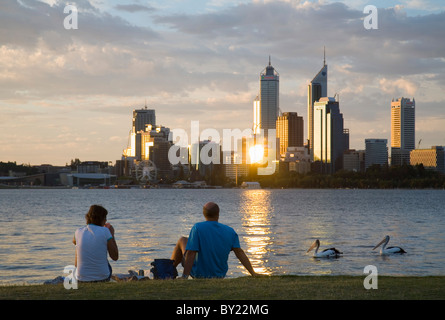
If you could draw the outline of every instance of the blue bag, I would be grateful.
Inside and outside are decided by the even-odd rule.
[[[178,273],[175,266],[173,265],[174,261],[175,260],[165,259],[156,259],[150,264],[154,267],[149,270],[153,273],[154,279],[174,279],[177,277]]]

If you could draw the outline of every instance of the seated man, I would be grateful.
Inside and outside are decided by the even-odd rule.
[[[197,223],[192,227],[189,237],[181,237],[178,241],[175,247],[171,258],[174,262],[175,267],[182,262],[184,267],[183,278],[187,278],[190,275],[195,278],[224,278],[228,270],[228,259],[229,253],[233,250],[236,256],[252,276],[257,275],[254,270],[248,258],[240,246],[238,235],[231,227],[218,222],[219,216],[219,208],[217,204],[210,202],[203,206],[203,213],[206,221]]]

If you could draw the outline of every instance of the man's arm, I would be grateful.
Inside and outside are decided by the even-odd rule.
[[[252,276],[256,276],[258,275],[254,270],[249,259],[245,253],[243,249],[239,248],[235,248],[231,249],[233,250],[236,256],[243,265]]]
[[[196,254],[196,251],[194,251],[188,250],[186,253],[185,258],[183,274],[183,277],[187,277],[190,275],[191,269],[192,269]]]

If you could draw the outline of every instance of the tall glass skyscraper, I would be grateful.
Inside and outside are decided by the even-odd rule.
[[[344,126],[343,115],[340,113],[339,104],[334,98],[321,97],[319,101],[314,103],[313,134],[313,142],[314,168],[316,172],[331,174],[342,168],[343,164],[343,153],[345,148],[344,143]]]
[[[313,79],[308,86],[308,123],[307,127],[308,131],[308,138],[309,150],[312,161],[314,158],[314,103],[320,100],[320,98],[328,96],[327,89],[327,69],[326,60],[324,59],[323,67]]]
[[[377,164],[377,165],[386,166],[388,163],[388,154],[387,139],[365,139],[365,169],[367,169],[371,166]]]
[[[269,64],[260,74],[260,92],[259,96],[260,116],[259,123],[260,121],[260,129],[264,129],[264,135],[267,139],[269,129],[276,129],[276,121],[279,114],[279,75],[278,73],[271,64],[270,56],[269,58]]]
[[[146,105],[145,108],[141,109],[137,109],[133,110],[133,131],[136,133],[140,131],[145,131],[147,125],[149,124],[153,126],[156,126],[156,119],[155,110],[153,109],[148,109],[147,109]]]
[[[396,100],[393,99],[391,103],[391,164],[395,165],[410,164],[410,151],[415,149],[415,99],[411,100],[403,97]]]
[[[131,151],[129,155],[130,156],[136,157],[136,160],[141,160],[141,133],[145,131],[147,125],[152,125],[154,128],[156,125],[156,118],[154,109],[149,109],[148,110],[146,106],[142,109],[137,109],[133,110],[133,124],[131,134]]]

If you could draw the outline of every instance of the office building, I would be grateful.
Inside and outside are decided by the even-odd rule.
[[[190,169],[192,173],[195,176],[203,179],[211,175],[219,169],[222,162],[221,156],[222,154],[221,149],[221,145],[213,141],[209,140],[204,140],[191,145],[190,153],[190,157],[191,163]]]
[[[365,151],[363,150],[359,150],[349,149],[351,150],[346,150],[343,155],[343,170],[347,171],[360,172],[364,172],[365,168]]]
[[[305,174],[311,172],[311,166],[310,157],[308,152],[308,148],[305,146],[299,146],[297,147],[288,147],[286,153],[282,155],[280,163],[287,163],[288,171],[292,171],[297,172],[301,174]]]
[[[365,139],[365,169],[367,169],[373,165],[377,165],[386,166],[388,163],[388,154],[387,139]]]
[[[393,99],[391,103],[391,164],[395,165],[410,164],[410,151],[415,149],[415,99],[411,100],[403,97],[396,100]]]
[[[133,110],[132,127],[130,134],[130,145],[124,152],[124,157],[131,157],[138,161],[142,160],[141,159],[141,147],[142,143],[141,139],[141,135],[145,130],[147,125],[156,126],[156,121],[155,110],[151,109],[147,109],[146,105],[144,109],[137,109]]]
[[[434,146],[429,149],[416,149],[410,151],[410,164],[413,165],[421,164],[427,169],[435,170],[445,174],[445,155],[443,146]]]
[[[344,149],[345,151],[349,150],[350,140],[350,138],[349,129],[344,128],[346,129],[343,130],[343,136],[344,140],[343,145],[344,143]]]
[[[260,99],[258,95],[257,95],[254,101],[253,108],[253,134],[258,135],[262,132],[260,132],[261,126],[261,116]]]
[[[170,131],[170,129],[162,126],[155,126],[148,124],[143,132],[140,132],[141,140],[141,161],[150,161],[154,166],[156,173],[159,178],[166,178],[172,176],[172,167],[168,157],[168,153],[172,143],[168,140]]]
[[[303,118],[295,112],[285,112],[280,116],[278,116],[276,123],[276,135],[279,140],[280,146],[280,154],[286,153],[288,147],[302,147],[304,138],[303,135],[304,128],[303,127]]]
[[[326,61],[324,58],[323,66],[316,76],[312,80],[308,86],[308,112],[307,119],[308,123],[307,126],[308,134],[307,136],[310,155],[312,160],[314,157],[314,105],[320,98],[328,96],[327,87],[327,68]]]
[[[270,56],[269,59],[269,64],[260,74],[260,83],[259,106],[260,111],[259,114],[259,129],[264,129],[264,136],[267,140],[269,129],[276,129],[276,121],[279,114],[279,75],[278,73],[271,64]],[[256,121],[258,122],[258,118]]]
[[[319,99],[319,101],[314,103],[314,113],[313,122],[314,126],[313,141],[313,151],[314,171],[330,174],[335,172],[343,167],[344,138],[343,115],[340,113],[339,104],[334,98],[323,97]]]

